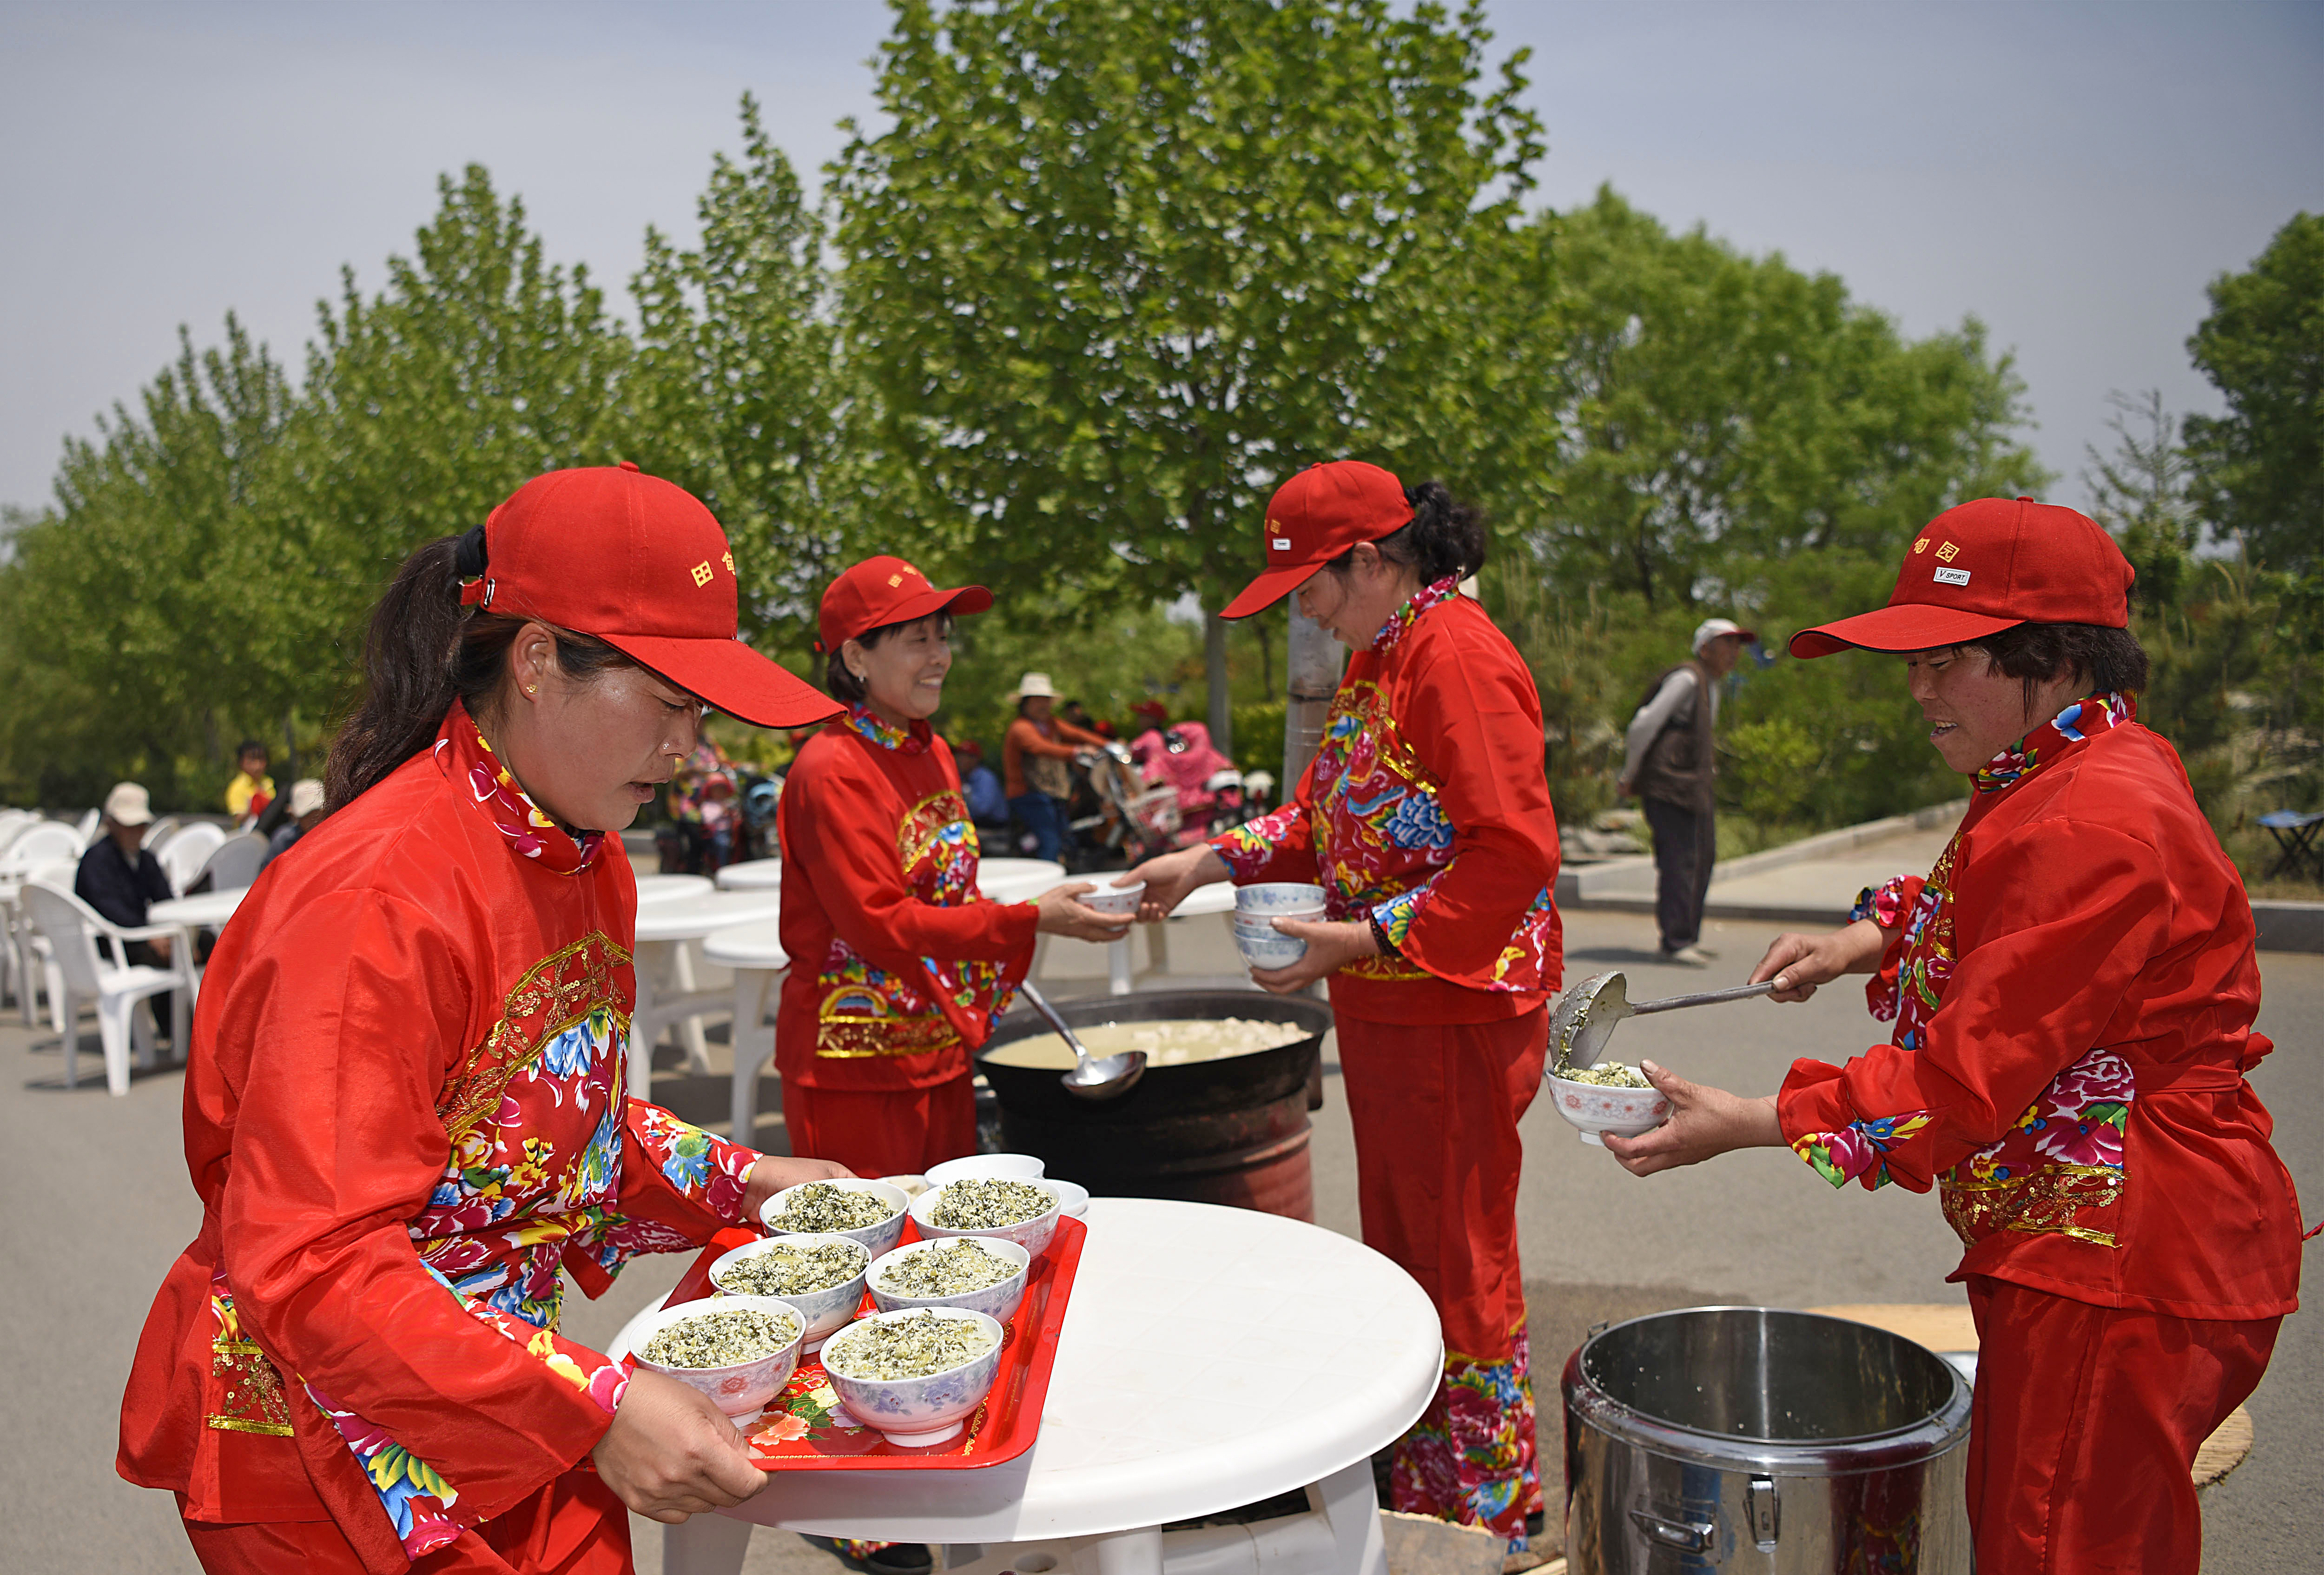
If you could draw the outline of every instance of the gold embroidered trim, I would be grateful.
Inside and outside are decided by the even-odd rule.
[[[279,1437],[292,1436],[289,1405],[279,1374],[259,1347],[254,1343],[221,1338],[213,1340],[213,1376],[223,1381],[222,1403],[226,1409],[205,1417],[206,1425],[216,1430]]]
[[[619,1036],[627,1037],[631,1018],[614,987],[613,969],[632,961],[632,954],[600,931],[593,931],[534,965],[504,996],[503,1014],[439,1095],[437,1110],[448,1137],[456,1142],[484,1116],[497,1108],[506,1085],[536,1060],[548,1043],[601,1007],[613,1017]]]
[[[961,1042],[957,1032],[943,1015],[904,1019],[831,1013],[828,1008],[819,1022],[816,1053],[818,1058],[850,1059],[923,1054],[943,1050]]]
[[[981,852],[979,838],[959,792],[945,789],[914,804],[905,813],[899,825],[897,836],[900,866],[908,881],[915,866],[954,825],[965,829],[967,848],[973,855]]]
[[[2003,1180],[1978,1181],[1958,1180],[1949,1172],[1940,1182],[1944,1216],[1966,1246],[1973,1246],[1999,1228],[2028,1234],[2057,1234],[2110,1248],[2117,1246],[2114,1234],[2076,1223],[2076,1217],[2084,1211],[2109,1208],[2121,1201],[2126,1183],[2125,1172],[2113,1167],[2059,1163]]]
[[[1342,975],[1383,982],[1412,982],[1434,977],[1427,971],[1400,957],[1374,956],[1343,965],[1338,971]]]

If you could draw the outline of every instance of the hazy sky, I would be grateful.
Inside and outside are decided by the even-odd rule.
[[[554,259],[587,263],[621,308],[648,223],[687,238],[713,149],[734,147],[738,95],[758,93],[772,134],[809,177],[842,145],[841,116],[873,115],[869,59],[887,27],[884,6],[855,0],[687,3],[110,4],[0,5],[0,503],[45,503],[61,440],[138,390],[173,354],[179,323],[209,343],[229,308],[293,367],[344,263],[370,291],[435,208],[438,173],[481,161],[503,192],[521,193]],[[1568,207],[1606,181],[1661,218],[1842,276],[1853,293],[1921,335],[1977,314],[2018,361],[2060,501],[2080,502],[2083,443],[2103,440],[2107,390],[2160,387],[2174,409],[2214,407],[2183,351],[2212,276],[2245,266],[2294,211],[2324,209],[2324,4],[2149,4],[1577,5],[1494,0],[1495,56],[1530,45],[1531,98],[1550,133],[1536,201]]]

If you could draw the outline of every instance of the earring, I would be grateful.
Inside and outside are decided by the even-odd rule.
[[[537,695],[537,687],[529,685],[523,687],[523,691],[528,697]]]

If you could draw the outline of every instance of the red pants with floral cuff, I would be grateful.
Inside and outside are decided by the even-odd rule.
[[[465,1531],[455,1542],[408,1565],[411,1575],[632,1575],[629,1510],[593,1470],[571,1470],[493,1520]],[[365,1575],[368,1567],[335,1523],[329,1520],[227,1524],[183,1522],[196,1558],[208,1575]]]
[[[1545,1006],[1514,1019],[1484,1024],[1392,1024],[1337,1016],[1338,1050],[1356,1144],[1363,1239],[1415,1276],[1439,1311],[1446,1350],[1444,1380],[1423,1417],[1397,1445],[1391,1480],[1393,1509],[1491,1528],[1522,1548],[1526,1515],[1542,1507],[1515,1210],[1522,1153],[1517,1126],[1543,1079],[1548,1014]]]
[[[2081,1575],[2196,1570],[2201,1563],[2201,1524],[2190,1468],[2198,1447],[2256,1386],[2271,1354],[2282,1320],[2207,1320],[2095,1306],[1982,1275],[1967,1282],[1980,1339],[1967,1492],[1979,1575]]]
[[[970,1072],[926,1088],[875,1090],[853,1090],[805,1086],[786,1079],[782,1089],[782,1107],[792,1155],[835,1161],[862,1177],[922,1173],[930,1165],[973,1153],[976,1149],[974,1099]]]

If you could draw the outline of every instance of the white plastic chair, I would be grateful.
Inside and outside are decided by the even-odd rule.
[[[23,1023],[29,1028],[37,1023],[38,982],[44,977],[43,951],[21,909],[20,888],[35,873],[47,874],[54,866],[65,866],[65,885],[70,885],[70,870],[82,854],[76,830],[61,822],[42,821],[22,830],[0,857],[0,969],[15,994]]]
[[[210,856],[189,885],[199,885],[204,876],[208,877],[208,891],[222,892],[246,889],[253,884],[264,859],[269,839],[252,830],[226,838]]]
[[[115,963],[101,954],[97,937],[110,936],[118,948],[130,941],[166,938],[173,932],[169,926],[119,927],[111,923],[70,893],[43,879],[27,882],[22,894],[32,920],[49,943],[61,977],[67,1089],[77,1087],[78,1005],[82,996],[95,999],[109,1093],[124,1096],[129,1083],[129,1057],[134,1040],[140,1065],[151,1069],[154,1060],[154,1033],[150,1005],[143,1014],[134,1009],[155,995],[174,995],[176,1031],[181,1043],[189,1028],[189,977],[181,950],[174,950],[170,967]]]
[[[158,849],[155,854],[175,894],[184,895],[199,875],[212,854],[226,843],[228,835],[223,828],[212,822],[199,821],[187,824]]]
[[[181,822],[177,816],[162,816],[154,820],[147,826],[141,838],[140,848],[158,853],[180,829]]]
[[[81,848],[85,850],[93,841],[102,823],[102,813],[100,810],[91,809],[86,812],[78,824],[76,833]]]
[[[13,808],[0,809],[0,853],[4,853],[20,833],[39,821],[40,817],[29,811]]]

